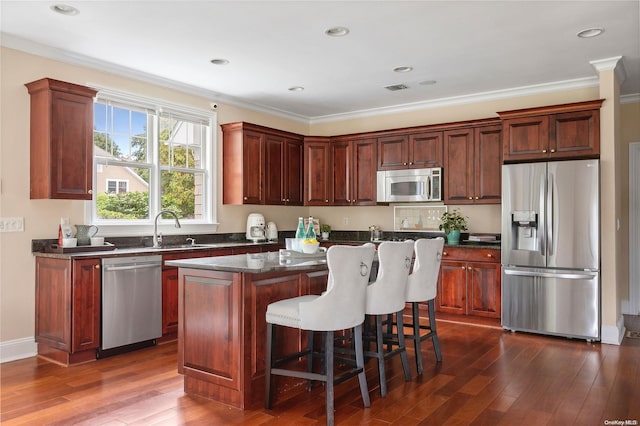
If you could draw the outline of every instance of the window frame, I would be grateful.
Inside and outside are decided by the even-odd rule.
[[[143,109],[147,111],[147,121],[153,124],[153,128],[148,130],[148,143],[150,174],[155,174],[149,185],[150,218],[126,221],[98,219],[95,207],[97,195],[97,164],[109,164],[126,167],[138,164],[119,160],[108,160],[98,162],[94,152],[92,172],[93,177],[92,200],[85,202],[85,222],[98,226],[100,235],[109,236],[147,236],[153,233],[155,215],[161,210],[160,199],[160,173],[167,168],[159,163],[159,121],[161,116],[169,113],[204,125],[206,130],[205,139],[201,148],[201,167],[188,170],[202,172],[204,176],[203,189],[205,196],[203,207],[206,211],[201,219],[180,219],[181,228],[175,228],[173,219],[158,218],[158,229],[165,234],[202,234],[215,232],[218,226],[217,215],[217,112],[177,104],[167,101],[100,87],[95,84],[91,86],[99,90],[93,102],[112,102],[138,110]],[[182,171],[180,167],[171,170]]]

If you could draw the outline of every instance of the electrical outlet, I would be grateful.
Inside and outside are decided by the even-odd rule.
[[[24,217],[8,217],[6,218],[0,218],[0,232],[24,232]]]
[[[349,217],[343,217],[343,225],[348,225],[349,223]]]

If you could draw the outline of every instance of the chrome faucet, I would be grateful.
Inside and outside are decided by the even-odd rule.
[[[157,226],[158,228],[158,221],[159,217],[166,213],[172,215],[175,220],[175,228],[181,228],[181,225],[179,221],[178,217],[175,212],[168,210],[162,210],[155,216],[154,223],[153,244],[153,248],[160,248],[162,244],[162,235],[158,233]]]

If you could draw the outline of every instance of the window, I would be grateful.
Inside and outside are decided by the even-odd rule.
[[[214,179],[212,137],[215,115],[206,111],[196,110],[136,96],[101,90],[94,104],[94,197],[91,208],[91,223],[103,226],[130,226],[151,224],[158,213],[163,210],[170,210],[176,213],[182,224],[214,224],[214,198],[212,192]]]
[[[128,192],[128,180],[110,179],[106,179],[106,192],[109,194],[113,194],[124,193]]]

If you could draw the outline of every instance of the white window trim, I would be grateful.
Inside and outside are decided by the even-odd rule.
[[[202,160],[204,169],[210,171],[206,175],[204,186],[209,195],[207,202],[207,217],[196,220],[181,221],[181,228],[175,228],[173,220],[158,218],[158,231],[165,235],[196,234],[208,234],[215,233],[219,224],[217,218],[217,163],[213,158],[217,153],[217,112],[205,110],[140,95],[120,91],[95,84],[90,85],[98,90],[98,97],[146,108],[160,112],[173,111],[178,115],[185,114],[193,118],[198,118],[209,123],[207,133],[208,146],[204,147],[206,155]],[[127,224],[106,221],[102,221],[99,225],[99,236],[149,236],[153,234],[154,226],[154,218],[136,221],[132,221]],[[84,215],[86,223],[93,223],[95,219],[93,208],[95,203],[96,191],[94,191],[93,200],[84,202]],[[154,204],[158,189],[150,189],[150,201]],[[97,178],[95,160],[92,168],[94,187]],[[157,149],[153,145],[151,152],[157,162],[156,153]]]

